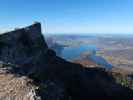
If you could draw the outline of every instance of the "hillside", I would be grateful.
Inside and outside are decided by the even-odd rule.
[[[91,98],[95,99],[97,98],[105,100],[108,99],[121,99],[130,100],[131,97],[133,97],[133,91],[127,87],[121,85],[117,83],[116,82],[112,75],[110,75],[107,71],[102,68],[97,68],[87,65],[88,68],[84,67],[83,66],[79,64],[71,63],[55,55],[57,54],[53,51],[54,50],[49,49],[42,34],[41,29],[41,25],[40,23],[36,23],[32,25],[25,28],[20,29],[5,33],[1,35],[0,36],[0,61],[4,62],[5,64],[9,65],[8,70],[6,66],[4,67],[7,72],[3,75],[4,74],[0,74],[0,86],[2,90],[1,92],[0,90],[0,97],[6,97],[2,100],[30,100],[26,96],[30,94],[31,94],[31,100],[35,100],[34,99],[32,95],[40,97],[36,99],[47,100],[87,100]],[[27,83],[31,83],[28,86]],[[6,91],[2,91],[5,89],[6,87]],[[29,91],[33,91],[32,93]],[[22,99],[20,98],[22,95]],[[4,85],[2,84],[5,83]],[[25,84],[20,84],[23,83]]]

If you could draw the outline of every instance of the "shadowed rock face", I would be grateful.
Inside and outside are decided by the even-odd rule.
[[[41,26],[39,22],[28,27],[10,32],[4,34],[0,36],[0,60],[6,62],[7,62],[21,66],[21,70],[25,72],[25,77],[26,75],[31,78],[35,81],[37,81],[48,84],[48,87],[48,91],[43,91],[40,87],[39,93],[44,99],[47,98],[46,100],[56,100],[55,97],[48,97],[50,96],[54,96],[49,93],[55,93],[50,89],[52,85],[49,85],[51,82],[56,83],[52,86],[57,86],[54,90],[61,86],[63,93],[65,93],[64,96],[61,96],[61,99],[57,98],[57,100],[83,100],[87,100],[91,98],[108,99],[121,99],[127,98],[124,100],[130,100],[131,97],[133,97],[133,91],[120,85],[116,84],[114,80],[105,70],[98,68],[88,68],[88,69],[81,66],[81,65],[68,62],[61,58],[57,56],[53,50],[48,49],[47,45],[41,33]],[[16,72],[18,71],[14,71],[14,73]],[[46,80],[50,80],[50,82],[49,81]],[[61,84],[60,86],[58,85]],[[48,99],[51,98],[53,99]]]
[[[33,62],[32,60],[36,58],[33,57],[39,53],[40,53],[46,49],[44,48],[47,48],[46,42],[45,42],[41,33],[41,27],[40,23],[35,23],[37,24],[34,24],[28,27],[20,29],[5,33],[5,34],[0,35],[0,60],[1,60],[5,62],[9,62],[15,64],[24,64],[28,61],[31,60],[31,62]]]

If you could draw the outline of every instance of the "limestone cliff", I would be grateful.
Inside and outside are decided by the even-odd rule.
[[[34,55],[37,55],[43,51],[44,51],[46,47],[47,48],[46,42],[45,42],[43,37],[41,33],[42,33],[41,31],[41,27],[40,23],[36,23],[30,26],[25,28],[19,29],[9,32],[5,33],[1,35],[0,36],[0,60],[4,61],[5,62],[9,62],[15,64],[24,64],[29,61],[33,63],[33,61],[31,60],[35,59],[36,56]]]

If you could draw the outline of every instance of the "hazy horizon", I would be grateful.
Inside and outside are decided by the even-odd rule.
[[[17,27],[21,27],[29,25],[33,23],[33,21],[38,21],[42,23],[43,34],[44,33],[95,33],[117,33],[126,34],[128,33],[133,34],[133,12],[132,14],[133,8],[133,0],[33,0],[20,0],[2,0],[0,4],[0,17],[1,15],[0,22],[0,33],[11,30]]]

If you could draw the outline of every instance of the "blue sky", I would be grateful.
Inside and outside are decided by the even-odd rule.
[[[7,30],[9,30],[16,27],[22,27],[30,24],[35,21],[39,21],[42,22],[43,26],[43,32],[54,33],[133,33],[133,0],[0,0],[0,30],[1,32]]]

